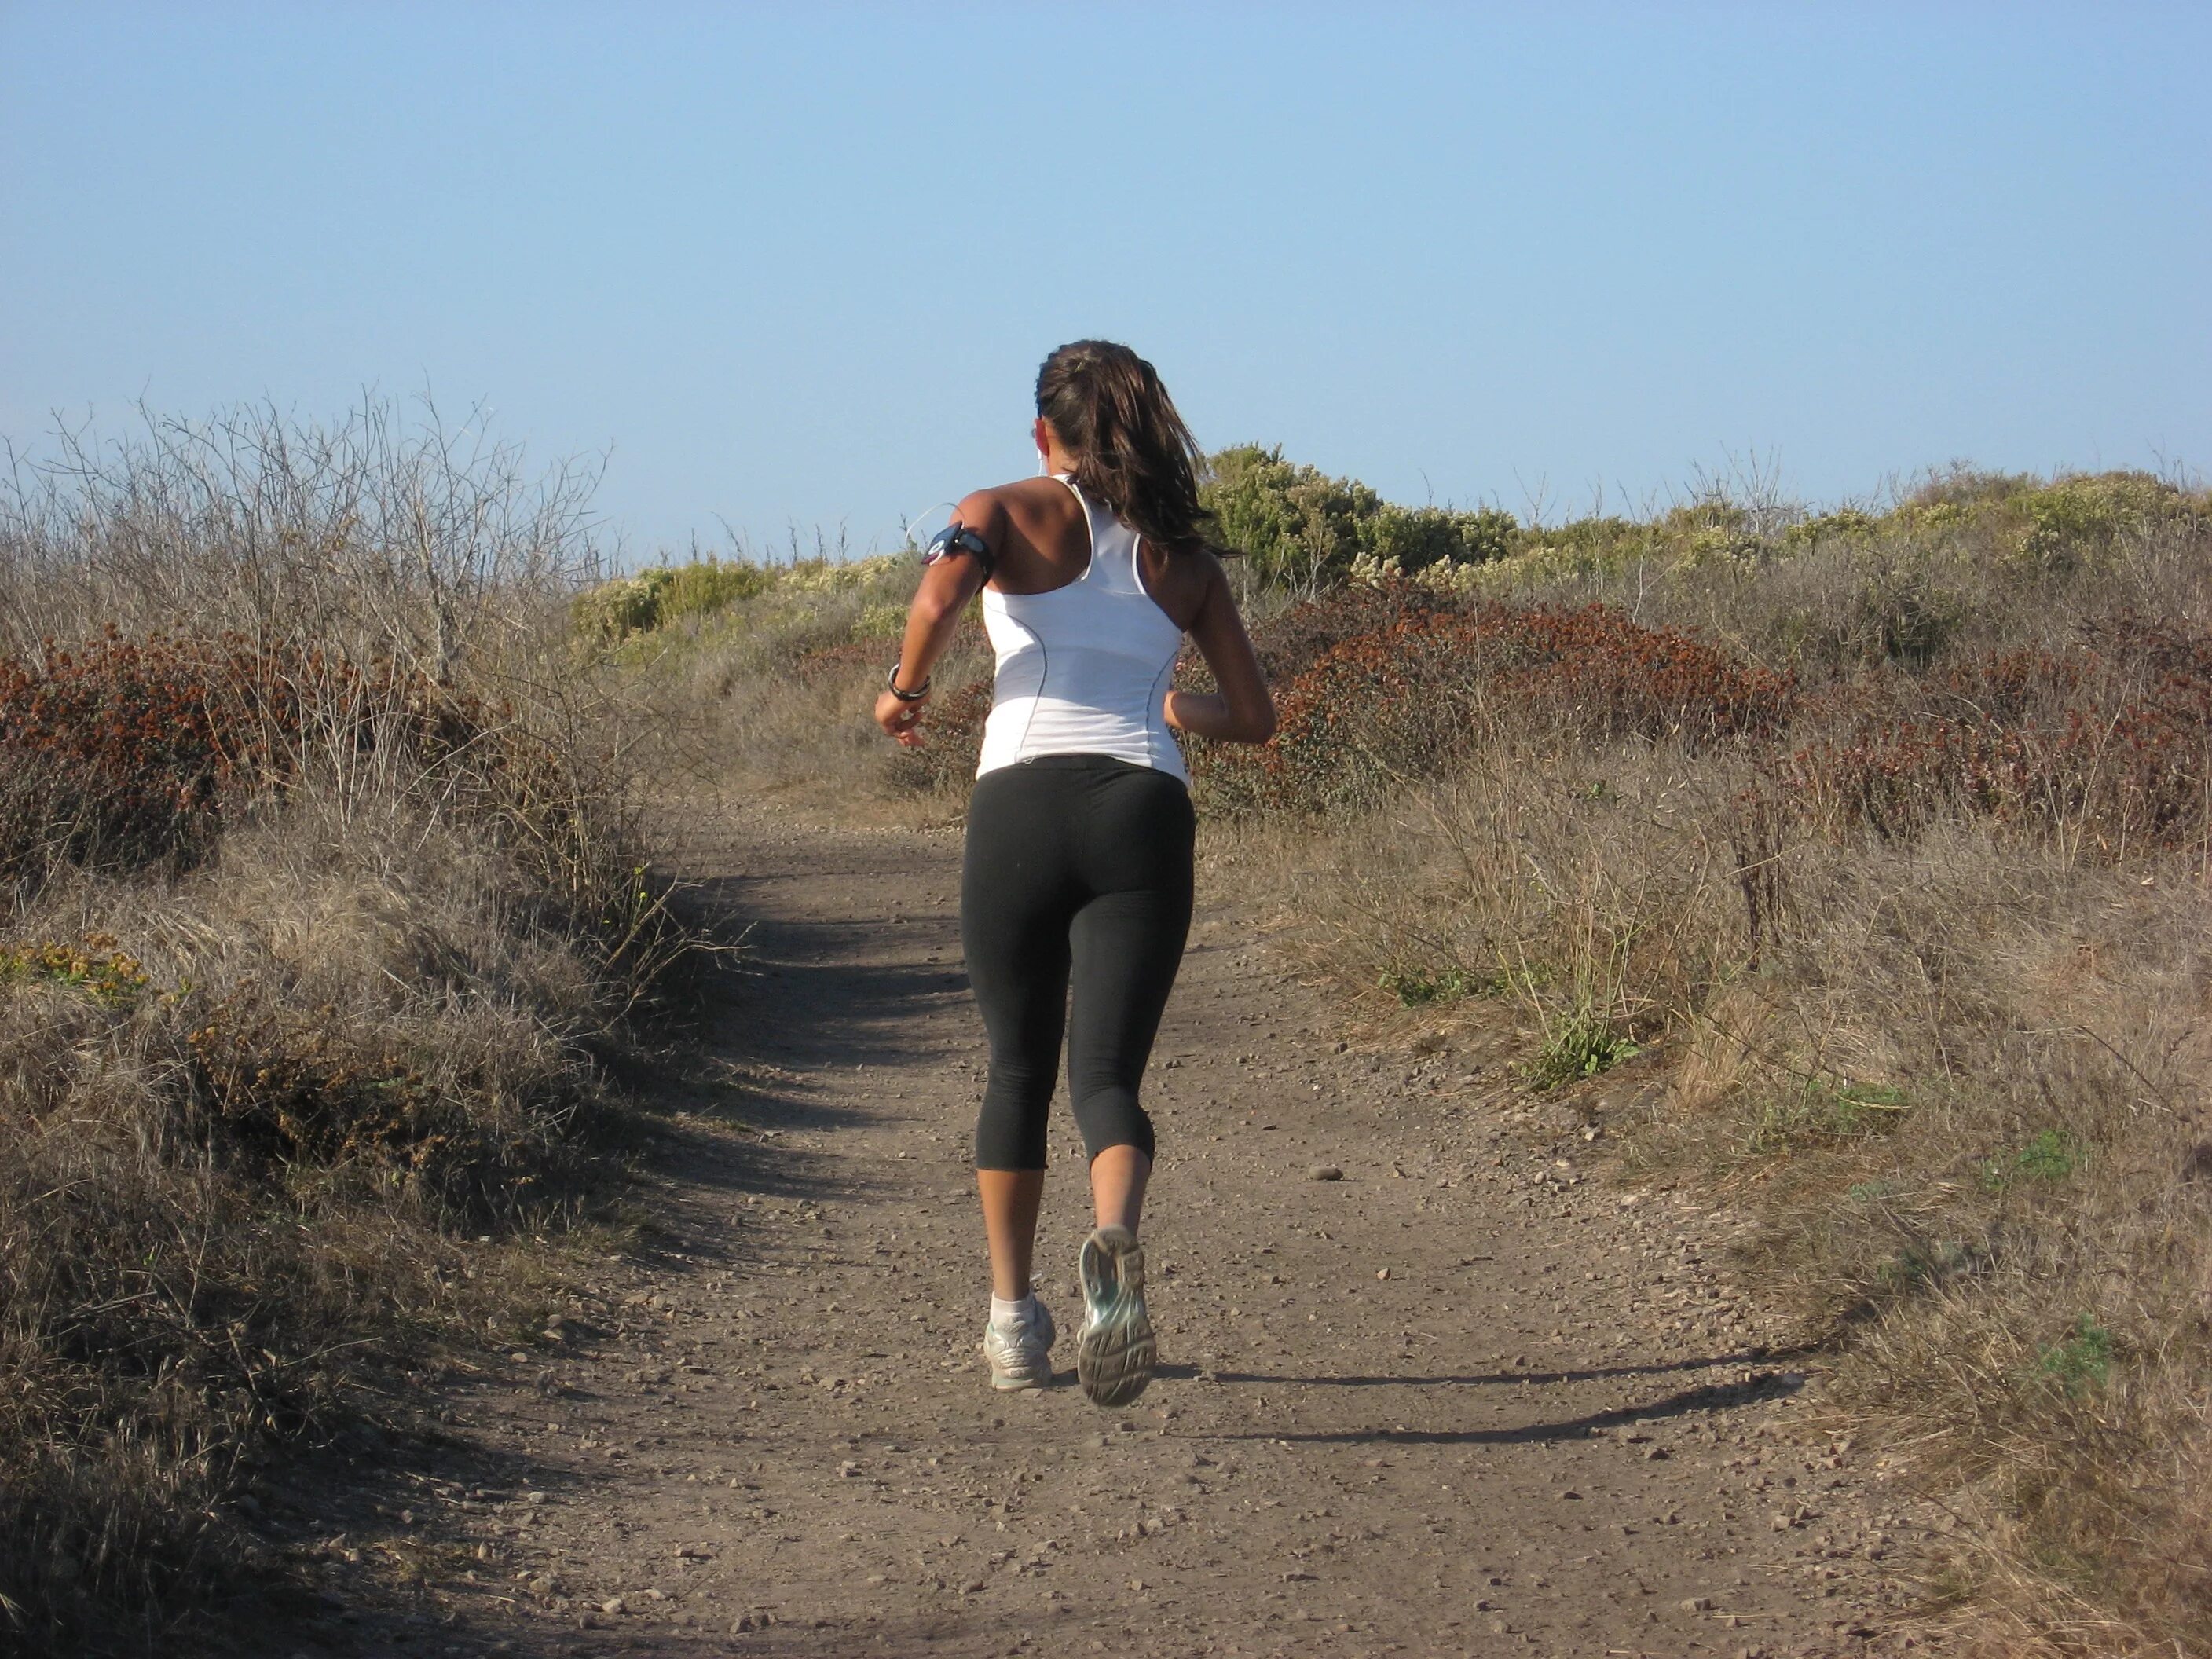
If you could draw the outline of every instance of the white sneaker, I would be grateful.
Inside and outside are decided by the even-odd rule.
[[[1115,1226],[1097,1229],[1082,1247],[1079,1270],[1086,1304],[1086,1318],[1078,1338],[1078,1377],[1087,1397],[1101,1407],[1119,1407],[1135,1399],[1149,1382],[1157,1358],[1156,1340],[1144,1299],[1145,1270],[1141,1245],[1127,1228]]]
[[[1058,1335],[1052,1317],[1041,1299],[1033,1298],[1034,1318],[1006,1327],[988,1322],[981,1347],[990,1370],[993,1389],[1000,1390],[1030,1389],[1049,1386],[1054,1376],[1048,1352]]]

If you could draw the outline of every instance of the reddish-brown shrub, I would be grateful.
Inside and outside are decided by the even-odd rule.
[[[507,714],[418,674],[380,663],[366,668],[310,650],[254,647],[234,635],[211,640],[159,635],[132,641],[113,631],[74,649],[47,643],[38,659],[0,658],[0,769],[10,780],[0,791],[0,871],[14,872],[46,859],[125,868],[198,856],[219,832],[226,805],[242,794],[285,786],[312,757],[356,761],[382,745],[403,744],[416,763],[428,767],[466,753],[477,771],[518,765],[521,753],[483,740]]]
[[[1796,813],[1832,836],[1869,828],[1887,839],[1910,836],[1942,817],[1981,817],[2063,837],[2078,852],[2106,858],[2201,843],[2208,830],[2208,789],[2212,789],[2212,641],[2167,624],[2125,622],[2092,630],[2093,646],[2057,652],[2014,652],[1971,662],[1916,683],[1913,712],[1865,720],[1781,758],[1777,770]]]
[[[1771,732],[1787,721],[1795,683],[1682,633],[1643,627],[1613,607],[1526,608],[1486,601],[1465,607],[1405,610],[1381,628],[1335,643],[1278,694],[1279,733],[1258,750],[1206,747],[1200,766],[1214,799],[1226,805],[1317,810],[1370,797],[1395,780],[1436,775],[1474,745],[1503,738],[1671,738],[1690,745]]]

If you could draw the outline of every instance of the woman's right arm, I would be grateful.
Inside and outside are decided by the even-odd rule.
[[[1206,554],[1207,579],[1200,609],[1188,629],[1220,688],[1218,693],[1204,695],[1170,690],[1164,701],[1164,718],[1174,728],[1221,741],[1258,744],[1268,740],[1277,729],[1277,714],[1255,651],[1218,561]]]
[[[909,693],[926,686],[936,663],[957,630],[963,610],[988,581],[989,571],[971,555],[963,554],[926,567],[910,605],[894,682]],[[901,696],[889,688],[877,695],[874,714],[880,726],[903,747],[921,746],[920,721],[925,697]],[[1006,540],[1005,512],[993,491],[979,491],[964,499],[956,508],[952,520],[981,534],[995,559]]]

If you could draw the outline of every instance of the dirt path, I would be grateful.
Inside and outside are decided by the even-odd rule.
[[[1295,984],[1247,924],[1203,913],[1156,1058],[1150,1097],[1164,1148],[1147,1226],[1164,1370],[1134,1407],[1102,1413],[1066,1381],[1042,1395],[994,1395],[975,1355],[985,1281],[965,1146],[980,1080],[980,1029],[963,988],[957,933],[957,834],[749,829],[720,848],[719,891],[752,917],[753,979],[711,1034],[732,1074],[671,1124],[647,1198],[666,1248],[653,1261],[611,1262],[555,1343],[456,1400],[447,1466],[417,1481],[425,1615],[332,1645],[463,1654],[1823,1654],[1893,1650],[1881,1559],[1903,1540],[1875,1470],[1806,1423],[1805,1377],[1727,1283],[1713,1221],[1583,1179],[1572,1154],[1506,1125],[1496,1060],[1343,1050],[1320,996]],[[1072,1330],[1081,1170],[1063,1110],[1040,1251],[1047,1300]]]

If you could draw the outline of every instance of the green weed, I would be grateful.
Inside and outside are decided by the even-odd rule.
[[[1980,1183],[1985,1191],[2000,1192],[2021,1180],[2054,1184],[2073,1175],[2084,1159],[2080,1142],[2063,1131],[2046,1127],[2009,1158],[1995,1158],[1984,1160],[1979,1170]]]
[[[2061,1340],[2043,1349],[2038,1357],[2037,1373],[2073,1398],[2106,1383],[2117,1352],[2113,1336],[2087,1312],[2079,1317],[2069,1334]]]
[[[1585,1003],[1555,1020],[1548,1020],[1544,1042],[1537,1055],[1521,1068],[1525,1081],[1536,1089],[1547,1089],[1601,1073],[1641,1052],[1638,1045],[1605,1014]]]
[[[1528,969],[1516,972],[1500,967],[1482,974],[1456,965],[1443,969],[1413,968],[1384,969],[1377,980],[1378,988],[1395,996],[1407,1006],[1455,1001],[1468,998],[1498,998],[1514,994],[1540,983],[1540,975]]]

